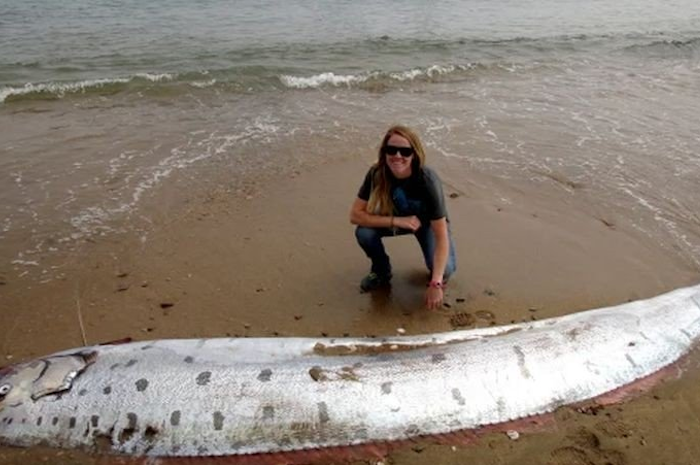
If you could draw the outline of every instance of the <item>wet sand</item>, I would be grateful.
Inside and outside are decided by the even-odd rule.
[[[422,304],[426,276],[419,248],[411,237],[394,238],[386,243],[395,268],[392,289],[372,294],[360,294],[358,284],[369,265],[356,243],[347,213],[370,159],[348,158],[306,171],[280,176],[242,197],[214,187],[207,195],[193,198],[179,214],[159,223],[145,241],[135,236],[115,236],[88,242],[62,263],[63,279],[41,284],[17,277],[11,270],[0,270],[1,360],[3,365],[81,345],[98,343],[129,337],[136,340],[188,337],[255,336],[393,336],[402,327],[409,335],[539,319],[644,298],[700,281],[699,273],[665,252],[629,225],[608,216],[591,214],[573,207],[569,197],[555,198],[556,179],[548,189],[527,191],[493,180],[476,183],[444,185],[458,254],[458,271],[450,283],[442,311],[428,312]],[[700,453],[696,439],[700,431],[700,397],[697,393],[698,370],[689,370],[679,379],[669,380],[631,401],[587,412],[565,407],[555,412],[555,424],[512,440],[502,433],[488,434],[472,445],[438,445],[423,441],[394,450],[383,463],[402,464],[638,464],[693,464]],[[94,463],[98,459],[70,452],[0,448],[0,463]]]

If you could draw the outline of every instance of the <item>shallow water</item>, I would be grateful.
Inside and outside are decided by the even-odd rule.
[[[460,190],[486,176],[523,189],[529,196],[554,195],[611,223],[628,223],[693,269],[700,269],[700,162],[695,118],[700,107],[700,3],[693,1],[536,1],[352,2],[181,2],[74,2],[63,6],[47,0],[20,2],[12,0],[0,7],[0,269],[49,280],[55,273],[49,258],[84,241],[121,231],[138,232],[147,240],[149,229],[160,216],[175,213],[187,199],[217,187],[245,196],[269,175],[284,174],[348,155],[371,160],[384,128],[397,121],[416,127],[426,141],[429,158],[448,184]],[[508,202],[493,184],[480,184],[480,193]]]

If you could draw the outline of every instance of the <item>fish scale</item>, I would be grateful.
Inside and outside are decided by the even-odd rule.
[[[560,406],[595,398],[664,369],[689,351],[700,337],[700,285],[644,300],[535,322],[428,335],[378,339],[352,338],[237,338],[147,341],[73,349],[0,370],[0,441],[7,445],[30,446],[40,444],[66,448],[85,448],[109,453],[156,456],[236,455],[300,450],[397,440],[493,425],[549,412]]]

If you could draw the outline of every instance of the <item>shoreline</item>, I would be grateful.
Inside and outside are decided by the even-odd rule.
[[[498,186],[510,201],[505,203],[472,186],[444,186],[458,257],[458,268],[445,297],[448,306],[435,313],[422,308],[425,274],[419,248],[409,236],[386,241],[395,269],[391,291],[362,295],[357,284],[370,265],[356,244],[348,217],[349,208],[371,159],[348,158],[270,180],[265,188],[244,198],[216,191],[158,227],[144,243],[137,237],[114,237],[87,244],[65,262],[65,279],[40,285],[20,280],[8,273],[0,290],[1,317],[5,322],[0,357],[7,364],[83,345],[78,313],[82,316],[88,345],[130,337],[135,340],[203,337],[348,336],[353,337],[395,335],[399,327],[410,335],[545,318],[644,298],[700,281],[698,274],[622,223],[612,226],[557,199],[533,196],[504,185]],[[473,459],[481,463],[544,463],[539,450],[550,450],[549,464],[592,463],[684,463],[664,449],[672,442],[687,449],[689,459],[699,452],[692,439],[700,428],[688,419],[689,411],[700,417],[700,396],[693,395],[694,374],[661,386],[628,403],[604,408],[606,422],[566,408],[557,411],[558,426],[516,442],[495,434],[453,452],[446,446],[426,446],[419,453],[410,448],[391,452],[392,464],[455,463]],[[16,463],[48,452],[0,448],[0,463]],[[634,432],[625,436],[610,425],[628,425]],[[51,451],[52,463],[73,453]],[[683,427],[683,433],[669,438],[668,430]],[[677,426],[674,415],[688,420]],[[654,449],[651,437],[660,442]],[[577,436],[577,428],[588,432]]]

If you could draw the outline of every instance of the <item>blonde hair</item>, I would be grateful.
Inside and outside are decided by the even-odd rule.
[[[386,155],[384,152],[384,148],[391,136],[398,135],[408,140],[414,151],[412,162],[412,175],[418,174],[425,162],[425,151],[418,135],[408,127],[400,125],[396,125],[389,128],[383,138],[378,151],[378,160],[374,166],[375,168],[372,181],[372,188],[368,202],[367,210],[371,213],[387,216],[393,215],[394,209],[394,204],[391,195],[389,178],[390,174],[390,170],[386,162]]]

